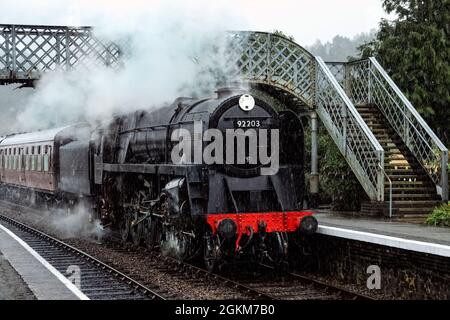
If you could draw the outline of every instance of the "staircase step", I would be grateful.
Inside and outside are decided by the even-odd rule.
[[[398,198],[412,198],[416,199],[417,198],[424,199],[428,199],[432,200],[433,197],[434,199],[434,195],[420,193],[414,194],[415,193],[407,194],[395,194],[395,193],[391,196],[393,196],[393,199]]]
[[[412,185],[408,187],[403,186],[401,187],[394,187],[393,185],[392,191],[395,193],[403,192],[407,192],[418,193],[418,192],[422,193],[426,193],[431,194],[433,191],[433,189],[428,187],[420,187],[413,185]],[[385,187],[385,191],[388,192],[390,188],[389,189],[389,185],[386,185]]]
[[[402,182],[406,180],[405,179],[409,182],[408,180],[412,180],[414,182],[418,182],[416,181],[422,182],[426,179],[425,178],[424,176],[412,175],[389,175],[389,177],[394,184],[398,182]],[[387,178],[385,181],[386,181],[387,184]]]
[[[396,208],[400,208],[419,207],[434,207],[438,205],[440,201],[434,200],[394,200],[392,205]],[[389,199],[384,199],[387,200]]]
[[[391,160],[388,158],[386,159],[385,160],[385,168],[389,169],[397,167],[402,167],[406,166],[410,167],[411,165],[405,160]]]
[[[393,188],[400,187],[410,188],[413,187],[418,187],[427,186],[431,188],[432,187],[431,184],[421,181],[393,181]]]
[[[424,171],[422,171],[420,167],[419,170],[415,165],[411,165],[411,168],[406,169],[402,168],[393,168],[393,166],[385,166],[385,170],[388,175],[392,175],[391,174],[395,175],[410,174],[414,174],[424,176],[426,175]]]
[[[427,215],[433,211],[434,207],[435,206],[432,206],[428,207],[418,207],[402,208],[398,208],[398,211],[396,211],[400,214],[409,215]]]
[[[385,157],[386,155],[397,154],[404,154],[397,148],[390,148],[392,149],[385,150]]]

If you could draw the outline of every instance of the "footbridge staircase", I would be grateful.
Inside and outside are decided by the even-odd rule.
[[[288,93],[317,113],[328,132],[341,152],[372,202],[365,205],[364,211],[403,215],[428,213],[438,202],[448,200],[448,178],[447,174],[448,150],[430,128],[375,58],[347,63],[325,62],[286,38],[268,33],[243,32],[232,34],[233,42],[240,53],[238,64],[247,81],[274,86]]]
[[[320,57],[316,57],[294,42],[284,37],[269,33],[247,32],[230,32],[226,34],[228,48],[226,53],[231,62],[238,66],[236,76],[252,84],[264,87],[282,96],[291,104],[297,104],[317,114],[372,202],[366,205],[365,211],[381,211],[385,213],[403,215],[417,213],[427,213],[438,201],[448,201],[448,150],[434,133],[375,58],[346,63],[324,62]],[[99,40],[89,27],[80,28],[41,26],[0,25],[0,82],[37,80],[43,72],[61,68],[68,70],[81,64],[94,63],[120,68],[122,53],[121,46]]]

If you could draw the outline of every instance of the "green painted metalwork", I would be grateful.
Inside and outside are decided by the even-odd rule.
[[[380,201],[384,201],[384,151],[353,105],[375,103],[387,118],[436,184],[437,190],[444,199],[448,193],[448,178],[445,169],[448,162],[448,151],[374,58],[350,63],[329,62],[325,63],[291,40],[275,34],[260,32],[241,31],[226,33],[226,61],[236,66],[234,73],[226,76],[248,82],[266,85],[281,89],[304,105],[317,112],[326,128],[337,145],[371,199]],[[101,41],[93,33],[90,27],[75,28],[60,26],[0,25],[0,80],[5,81],[28,80],[40,79],[41,73],[57,69],[69,70],[80,66],[90,68],[93,64],[119,68],[122,64],[121,58],[124,53],[118,45]]]

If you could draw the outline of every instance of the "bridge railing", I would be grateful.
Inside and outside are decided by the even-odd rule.
[[[383,174],[384,166],[384,150],[368,127],[343,89],[331,71],[320,57],[316,57],[316,101],[317,111],[323,123],[341,152],[344,156],[366,192],[372,200],[384,201],[384,178]]]
[[[375,58],[371,58],[352,62],[345,64],[343,87],[354,104],[372,104],[376,105],[402,139],[406,145],[422,166],[436,185],[437,191],[441,196],[444,201],[448,200],[448,176],[447,172],[448,158],[448,150],[416,110]]]
[[[68,70],[81,65],[89,68],[92,64],[110,66],[119,65],[121,53],[119,47],[112,43],[103,42],[93,35],[91,27],[40,26],[32,25],[10,25],[0,24],[0,80],[17,80],[38,79],[43,72],[58,69]]]
[[[255,32],[240,31],[236,32],[229,32],[229,45],[236,54],[238,67],[241,75],[245,80],[271,85],[285,90],[293,94],[307,105],[313,108],[315,93],[315,59],[309,52],[294,42],[282,36],[274,34],[262,32]]]
[[[255,32],[230,32],[228,41],[231,49],[235,54],[227,54],[236,58],[239,71],[239,76],[253,83],[261,83],[280,88],[294,95],[311,108],[316,109],[318,114],[332,138],[347,161],[368,195],[373,200],[384,201],[384,179],[383,175],[384,161],[384,150],[373,135],[338,82],[344,80],[344,74],[337,80],[321,58],[316,58],[297,44],[284,37],[269,33]],[[338,69],[343,72],[343,67],[337,65]]]

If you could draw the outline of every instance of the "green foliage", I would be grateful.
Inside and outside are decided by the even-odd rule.
[[[290,40],[291,41],[295,41],[295,39],[292,35],[288,35],[283,32],[284,31],[278,30],[275,29],[272,33],[276,35],[281,36]]]
[[[367,200],[367,197],[359,182],[332,139],[322,126],[319,135],[319,143],[318,147],[319,163],[320,199],[321,203],[331,202],[332,210],[343,211],[359,211],[362,200]],[[310,128],[305,128],[305,142],[306,158],[309,163],[310,160],[310,151],[311,147],[310,134]],[[308,171],[309,167],[306,170]]]
[[[428,216],[427,221],[426,219],[427,224],[437,226],[443,226],[450,227],[450,204],[444,204],[440,206],[435,208],[432,213]]]
[[[449,121],[450,117],[450,0],[383,0],[383,6],[388,13],[395,13],[398,17],[392,21],[382,20],[380,24],[380,29],[374,41],[368,42],[359,48],[362,58],[374,55],[388,72],[396,83],[405,93],[409,99],[439,136],[448,145],[450,141]]]
[[[310,46],[308,46],[305,48],[315,55],[320,57],[326,61],[345,61],[354,59],[353,57],[357,55],[359,46],[363,44],[373,40],[375,37],[376,33],[375,29],[370,31],[371,32],[358,34],[351,38],[339,35],[335,36],[332,40],[325,42],[318,40]]]

